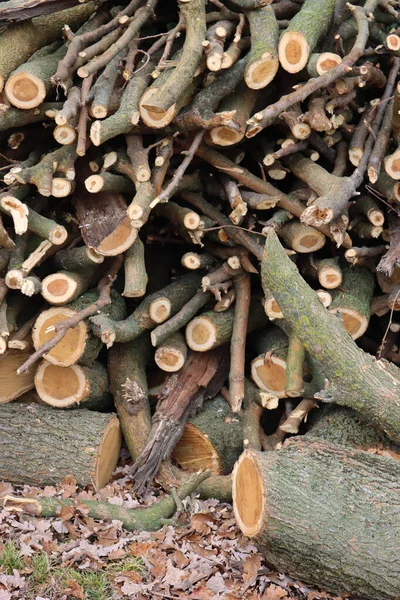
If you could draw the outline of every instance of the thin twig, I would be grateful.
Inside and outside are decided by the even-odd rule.
[[[166,187],[150,204],[150,208],[154,208],[159,203],[168,201],[182,178],[193,158],[205,134],[205,129],[196,134],[188,150],[185,152],[186,156],[175,172],[174,176]]]

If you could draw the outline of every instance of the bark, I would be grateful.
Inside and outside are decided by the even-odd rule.
[[[246,451],[238,462],[233,475],[233,494],[235,515],[243,532],[254,538],[273,565],[279,570],[334,593],[342,593],[379,600],[396,599],[400,591],[396,565],[400,557],[398,546],[394,541],[398,530],[398,504],[399,500],[398,479],[400,472],[399,463],[391,458],[375,456],[363,451],[346,448],[325,441],[294,438],[287,443],[281,451],[270,453]],[[371,547],[375,548],[372,561],[370,553]],[[294,522],[305,527],[292,527]],[[250,505],[254,509],[250,513],[246,507]]]
[[[218,349],[199,355],[191,354],[181,371],[169,378],[161,393],[155,413],[152,419],[152,426],[144,448],[135,462],[132,472],[134,490],[140,492],[147,488],[156,474],[163,460],[169,457],[176,443],[181,436],[185,424],[190,414],[197,412],[202,406],[204,401],[216,395],[222,386],[227,376],[228,370],[228,354],[226,349]]]
[[[104,414],[88,411],[58,411],[44,406],[16,404],[2,407],[0,418],[2,434],[0,443],[2,448],[1,478],[14,483],[38,486],[53,485],[60,482],[67,474],[75,477],[78,484],[83,486],[93,484],[96,489],[104,487],[108,482],[118,460],[121,441],[119,422],[114,414]]]
[[[325,389],[315,396],[323,401],[334,402],[365,414],[366,418],[376,427],[383,429],[390,438],[398,442],[400,438],[400,403],[398,397],[399,370],[385,361],[378,361],[358,348],[335,316],[328,313],[312,290],[301,277],[293,263],[287,258],[274,233],[270,232],[267,239],[262,270],[263,285],[272,291],[280,306],[286,319],[309,353],[315,360],[327,380]]]

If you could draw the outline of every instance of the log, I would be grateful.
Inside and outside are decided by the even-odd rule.
[[[2,434],[0,444],[2,452],[2,460],[0,470],[0,478],[17,484],[41,486],[58,484],[67,474],[75,477],[79,486],[94,485],[96,490],[104,487],[108,482],[118,460],[121,442],[119,421],[114,414],[101,414],[96,412],[79,410],[59,411],[44,406],[14,403],[1,408],[0,417]]]
[[[175,372],[182,368],[186,360],[187,356],[188,348],[187,348],[184,336],[180,333],[175,333],[159,344],[155,353],[154,359],[158,367],[164,371],[169,372]]]
[[[243,453],[235,467],[233,475],[233,499],[235,516],[242,532],[256,541],[275,568],[335,594],[346,594],[378,600],[397,599],[400,592],[397,564],[400,558],[398,545],[394,542],[399,526],[398,514],[399,496],[398,480],[400,473],[399,462],[387,457],[372,455],[364,451],[347,448],[322,440],[293,438],[278,452],[264,453],[248,450]],[[373,561],[370,554],[370,548],[374,548]]]
[[[113,404],[109,391],[108,375],[106,370],[100,362],[94,362],[90,368],[75,364],[68,367],[57,366],[45,360],[39,366],[35,375],[35,388],[41,400],[47,404],[59,408],[75,408],[80,407],[101,412],[108,412],[112,410]]]
[[[12,349],[8,349],[4,353],[0,355],[0,403],[9,403],[35,387],[34,381],[35,369],[21,375],[17,375],[17,370],[26,360],[30,356],[30,351]]]
[[[310,55],[317,43],[319,39],[326,31],[329,25],[335,4],[334,0],[324,0],[316,5],[312,0],[306,0],[299,11],[290,22],[288,27],[280,38],[278,50],[280,63],[283,68],[290,73],[297,73],[306,66]]]
[[[221,346],[225,344],[231,339],[234,323],[234,307],[222,312],[209,311],[194,319],[188,323],[185,331],[186,341],[189,348],[197,352],[204,352]],[[262,326],[266,321],[266,317],[261,305],[256,303],[250,307],[248,329],[248,333]]]
[[[44,16],[36,17],[30,21],[18,24],[10,27],[2,33],[0,45],[0,52],[1,56],[0,65],[0,92],[3,88],[5,81],[13,70],[23,63],[39,49],[57,40],[61,37],[62,29],[66,23],[71,29],[75,29],[81,24],[88,19],[93,12],[95,3],[89,2],[75,7],[60,11]],[[14,44],[16,39],[18,39],[18,44]]]
[[[262,284],[273,292],[291,328],[303,343],[306,350],[316,361],[321,371],[327,379],[325,389],[313,397],[323,400],[332,401],[360,412],[365,413],[370,422],[378,429],[383,429],[390,438],[399,443],[400,438],[400,404],[398,396],[398,383],[400,379],[400,370],[393,365],[382,361],[375,361],[373,357],[358,348],[335,315],[329,314],[323,306],[316,295],[303,279],[295,266],[286,255],[274,232],[270,232],[267,239],[262,269]]]
[[[226,475],[231,473],[233,466],[243,450],[242,429],[241,421],[238,415],[232,415],[229,406],[221,396],[216,396],[215,398],[206,402],[201,412],[188,420],[181,437],[177,443],[171,456],[179,465],[182,469],[193,472],[200,470],[208,469],[216,475]]]
[[[279,398],[286,398],[286,369],[287,365],[286,360],[288,349],[288,339],[282,330],[277,327],[262,330],[251,342],[253,347],[258,355],[251,363],[251,375],[253,380],[260,389],[270,393]]]
[[[54,365],[68,367],[78,362],[89,367],[96,359],[101,349],[101,341],[91,333],[88,323],[83,319],[75,327],[69,329],[63,339],[42,356]],[[54,327],[66,319],[76,316],[82,310],[98,298],[98,292],[89,291],[69,305],[62,307],[54,307],[41,312],[34,325],[32,333],[33,344],[36,350],[54,337],[55,333]],[[112,303],[103,309],[108,318],[121,318],[125,313],[125,308],[122,298],[115,292],[111,292]]]

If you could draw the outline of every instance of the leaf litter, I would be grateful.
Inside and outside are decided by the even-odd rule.
[[[31,498],[38,496],[74,500],[77,506],[63,506],[56,518],[41,518],[0,509],[0,600],[158,600],[286,600],[290,598],[301,600],[343,600],[312,589],[301,583],[275,571],[267,562],[250,539],[244,537],[236,525],[231,505],[211,500],[203,501],[196,497],[184,500],[185,511],[179,518],[176,526],[166,525],[158,532],[135,533],[124,530],[120,521],[96,521],[88,516],[84,508],[85,500],[96,499],[129,508],[153,504],[164,492],[154,487],[140,499],[131,493],[132,483],[129,476],[130,466],[126,465],[116,469],[112,481],[101,490],[79,489],[73,477],[67,476],[59,485],[47,486],[43,489],[28,486],[16,487],[0,481],[0,497],[11,494]]]

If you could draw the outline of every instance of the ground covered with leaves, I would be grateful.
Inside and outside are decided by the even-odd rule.
[[[251,541],[243,536],[236,525],[231,506],[214,500],[202,501],[195,497],[184,500],[184,512],[180,514],[175,525],[167,525],[158,532],[131,533],[123,529],[121,522],[98,522],[87,516],[84,503],[89,499],[98,499],[129,508],[154,503],[162,492],[154,488],[139,501],[132,495],[128,464],[117,469],[111,483],[100,491],[79,489],[73,477],[67,476],[60,485],[42,489],[30,487],[17,488],[0,481],[0,498],[10,494],[28,497],[40,496],[76,500],[76,506],[63,506],[57,518],[38,518],[2,509],[0,513],[0,600],[114,600],[130,598],[140,600],[158,599],[215,600],[283,600],[290,598],[302,600],[324,600],[331,597],[311,589],[271,569]]]

